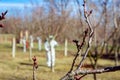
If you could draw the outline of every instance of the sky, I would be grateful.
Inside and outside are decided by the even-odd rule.
[[[16,15],[14,14],[18,12],[21,13],[23,12],[23,9],[25,12],[24,8],[25,10],[25,7],[30,9],[27,10],[30,10],[33,6],[32,5],[33,1],[36,1],[34,0],[0,0],[0,13],[4,12],[4,11],[8,10],[9,14],[8,12],[8,16],[11,15]],[[38,2],[35,2],[42,5],[43,0],[36,0]]]
[[[4,8],[8,9],[13,8],[23,8],[25,5],[30,7],[30,0],[0,0],[0,10],[2,10]]]
[[[12,15],[16,16],[14,15],[18,16],[18,12],[21,16],[22,13],[25,13],[25,11],[28,12],[32,11],[31,10],[34,6],[31,4],[38,4],[42,6],[43,4],[44,6],[44,2],[43,1],[45,0],[0,0],[0,15],[3,11],[4,13],[7,9],[8,11],[7,17],[8,16]],[[74,8],[76,8],[77,5],[74,5]],[[120,0],[115,0],[118,1],[120,4]],[[80,3],[82,3],[82,1],[83,0],[78,0],[81,1]],[[97,0],[92,0],[95,1]],[[112,0],[110,0],[110,1],[111,1]],[[73,2],[73,4],[74,4],[74,3]],[[82,6],[81,5],[81,7],[82,7]],[[26,8],[27,8],[27,9],[26,10]],[[77,9],[75,9],[75,10],[76,10]]]
[[[39,4],[39,5],[44,5],[44,2],[43,1],[45,1],[45,0],[0,0],[0,13],[1,13],[5,11],[8,10],[8,14],[6,15],[11,16],[11,15],[13,16],[14,15],[15,16],[15,15],[18,16],[18,12],[19,14],[23,14],[23,13],[30,12],[32,8],[34,7],[32,4]],[[25,12],[25,11],[27,11]],[[27,8],[27,9],[26,9]]]
[[[35,2],[42,3],[44,1],[42,0],[0,0],[0,7],[6,7],[4,8],[9,7],[9,8],[16,7],[21,7],[21,8],[25,6],[31,7],[31,3],[37,1]]]

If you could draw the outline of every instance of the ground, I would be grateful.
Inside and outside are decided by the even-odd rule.
[[[27,53],[23,53],[22,48],[21,46],[17,45],[18,46],[16,52],[16,57],[14,58],[12,58],[12,49],[11,44],[2,44],[1,42],[0,47],[0,80],[32,80],[33,71],[32,70],[32,63],[33,63],[29,58],[29,51],[28,49]],[[68,72],[71,66],[73,58],[74,58],[74,53],[75,55],[76,50],[74,46],[73,47],[69,49],[68,56],[64,56],[64,47],[60,45],[59,46],[56,51],[56,59],[55,72],[51,72],[51,70],[46,64],[46,54],[43,47],[42,51],[38,51],[37,48],[34,48],[33,51],[32,56],[36,55],[35,56],[37,57],[37,61],[39,66],[37,70],[36,69],[36,74],[37,80],[58,80]],[[97,75],[98,79],[99,80],[120,80],[120,75],[119,77],[120,72],[118,71],[114,72],[99,74]],[[105,67],[108,66],[114,66],[114,64],[115,64],[113,60],[105,59],[100,59],[98,62],[99,68]],[[81,80],[93,80],[93,75],[87,75]],[[84,63],[86,64],[90,64],[89,59],[86,59]],[[77,61],[77,63],[78,63],[81,58],[80,57]],[[85,68],[84,66],[83,69]]]

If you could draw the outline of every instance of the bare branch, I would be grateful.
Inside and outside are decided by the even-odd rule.
[[[106,67],[102,69],[90,70],[77,70],[76,72],[72,72],[70,75],[70,76],[74,75],[83,74],[95,74],[93,73],[98,74],[99,74],[107,72],[112,72],[120,70],[120,66],[114,66],[112,67]]]
[[[92,11],[91,9],[88,13],[86,10],[86,0],[84,0],[84,5],[83,3],[84,11],[84,16],[88,25],[90,32],[88,38],[89,36],[88,45],[85,52],[83,57],[78,66],[76,70],[81,68],[82,64],[86,57],[88,53],[88,52],[90,49],[91,44],[93,36],[94,31],[93,30],[92,26],[88,17],[89,17],[92,12]]]
[[[73,41],[76,45],[77,46],[77,50],[78,50],[74,58],[71,66],[70,71],[68,71],[68,73],[62,78],[60,79],[62,80],[66,80],[68,77],[69,73],[73,72],[72,71],[77,58],[80,54],[81,52],[81,50],[85,42],[86,37],[87,37],[88,30],[87,28],[84,32],[85,34],[83,38],[83,40],[81,44],[79,45],[78,41],[77,40],[73,40]]]
[[[0,17],[0,21],[1,20],[5,19],[5,15],[6,15],[8,11],[3,12],[5,13],[1,13]]]
[[[84,31],[85,34],[83,38],[83,42],[79,45],[77,40],[73,40],[73,42],[75,42],[77,47],[77,51],[78,50],[74,59],[73,58],[73,62],[71,68],[69,72],[70,73],[73,69],[75,62],[81,51],[81,49],[83,46],[85,42],[86,37],[88,32],[88,29],[86,29],[85,33]]]
[[[5,15],[6,15],[8,11],[7,10],[3,13],[1,13],[0,17],[0,21],[4,19],[5,19]],[[2,24],[0,24],[0,28],[3,28],[5,26]]]
[[[120,70],[120,66],[115,66],[111,67],[106,67],[101,69],[89,70],[77,70],[72,72],[67,76],[63,79],[60,80],[67,80],[69,76],[79,75],[82,74],[80,75],[84,74],[82,75],[93,74],[99,74],[109,72],[119,71]]]

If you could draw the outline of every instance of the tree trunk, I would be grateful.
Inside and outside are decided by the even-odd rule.
[[[12,57],[15,58],[15,54],[16,48],[16,40],[14,36],[13,41],[12,46],[13,44],[12,49]]]
[[[67,50],[68,52],[67,44],[68,46],[68,41],[69,40],[65,39],[65,50],[64,55],[67,56]]]
[[[35,66],[33,66],[33,80],[36,80],[35,68]]]
[[[118,45],[116,45],[115,52],[115,66],[118,66],[118,52],[117,51]]]
[[[97,69],[97,60],[95,60],[94,69]],[[94,79],[95,80],[97,80],[97,76],[95,72],[93,75]]]

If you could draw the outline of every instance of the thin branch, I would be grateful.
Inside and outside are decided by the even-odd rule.
[[[5,13],[1,13],[0,17],[0,21],[1,20],[5,19],[5,15],[6,15],[8,11],[3,12]]]
[[[79,45],[77,40],[73,40],[73,42],[75,42],[77,47],[77,51],[78,50],[74,59],[73,58],[73,62],[70,70],[69,73],[72,71],[76,60],[80,53],[83,46],[85,42],[86,36],[87,38],[88,29],[86,29],[84,33],[85,33],[84,38],[83,36],[83,40],[81,44],[82,45]]]
[[[78,75],[74,76],[75,80],[79,80],[86,76],[88,74],[83,74],[82,76]]]
[[[83,74],[99,74],[107,72],[111,72],[118,71],[120,70],[120,66],[114,66],[112,67],[106,67],[102,69],[89,70],[78,70],[75,72],[73,72],[69,75],[71,76],[76,75],[80,74],[78,75]]]
[[[5,13],[1,13],[0,17],[0,21],[4,19],[5,19],[5,15],[6,15],[8,11],[3,12]],[[2,24],[0,24],[0,28],[3,28],[5,26]]]
[[[120,66],[115,66],[111,67],[106,67],[101,69],[89,70],[77,70],[72,72],[67,76],[63,79],[60,80],[66,80],[70,77],[68,76],[80,75],[81,73],[81,75],[94,74],[99,74],[108,72],[112,72],[119,71],[120,70]]]
[[[74,58],[70,69],[66,75],[61,78],[61,80],[65,80],[69,78],[69,73],[73,72],[72,71],[77,58],[80,54],[81,52],[81,50],[85,42],[86,37],[87,37],[88,30],[87,28],[84,32],[85,34],[83,38],[83,40],[81,44],[79,45],[78,41],[77,40],[73,40],[73,41],[76,45],[77,46],[77,50],[78,50]]]
[[[118,28],[118,26],[116,20],[116,16],[114,8],[114,0],[113,2],[113,9],[114,13],[113,11],[114,23],[114,30],[109,37],[105,39],[103,44],[102,47],[100,54],[101,53],[102,54],[104,50],[105,46],[106,41],[107,42],[114,37],[115,34],[117,34]],[[104,3],[104,14],[105,12],[106,8],[105,10],[106,7],[105,6],[107,5],[107,1],[109,0],[106,0]],[[111,51],[113,47],[109,50]]]
[[[80,8],[80,4],[79,0],[76,0],[76,2],[78,6],[79,13],[80,17],[80,23],[83,28],[82,18],[81,20],[82,13]]]
[[[86,20],[86,22],[88,25],[90,32],[88,38],[89,36],[88,45],[84,54],[84,55],[81,60],[76,70],[81,68],[82,65],[84,60],[85,60],[86,56],[87,56],[88,52],[90,49],[91,44],[93,36],[94,31],[93,30],[92,26],[88,17],[90,16],[91,13],[92,15],[92,10],[88,12],[86,10],[86,1],[84,0],[84,5],[83,3],[84,11],[84,16]]]

